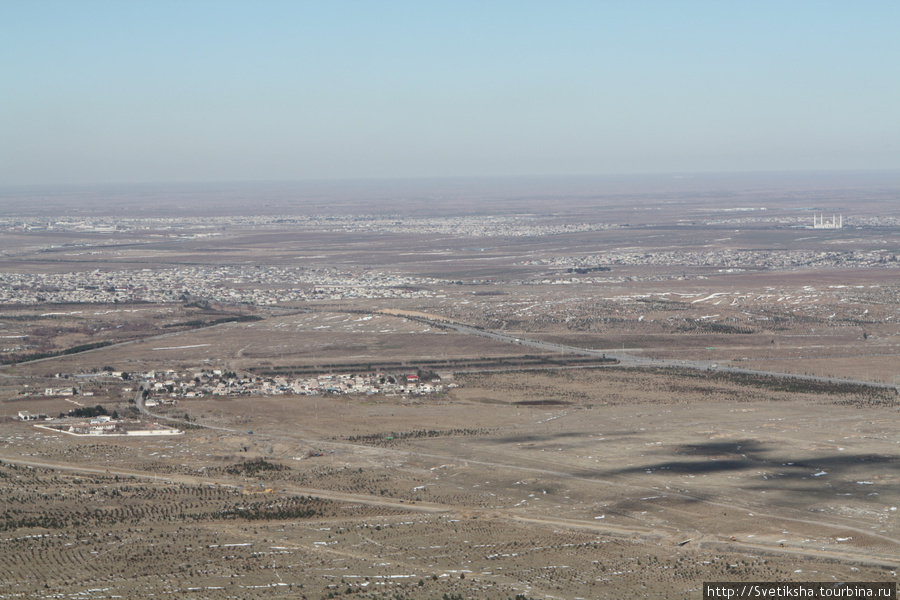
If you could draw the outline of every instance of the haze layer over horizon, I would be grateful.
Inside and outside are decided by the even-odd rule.
[[[770,171],[894,170],[900,168],[900,80],[895,76],[900,40],[894,31],[900,15],[898,3],[792,2],[493,3],[337,2],[217,2],[73,3],[48,1],[0,3],[0,185],[446,177],[611,175],[616,174]]]

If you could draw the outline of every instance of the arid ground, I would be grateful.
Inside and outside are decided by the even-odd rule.
[[[811,175],[803,180],[613,183],[491,185],[381,188],[366,198],[357,186],[332,190],[241,190],[218,198],[182,190],[126,196],[111,209],[111,190],[94,196],[4,196],[0,264],[0,554],[0,598],[409,598],[700,598],[702,581],[896,581],[900,552],[900,401],[895,378],[900,370],[900,184],[892,179],[817,182]],[[202,370],[203,375],[273,386],[295,377],[433,373],[436,390],[428,393],[175,393]],[[68,411],[98,405],[134,422],[176,424],[184,434],[146,437],[78,436],[36,425],[72,423]],[[813,215],[843,215],[842,229],[812,229]],[[147,399],[175,401],[140,412],[143,388]],[[53,421],[20,421],[19,411],[48,415]]]

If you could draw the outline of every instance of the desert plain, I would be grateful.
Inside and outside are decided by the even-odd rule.
[[[900,365],[900,184],[894,175],[799,175],[593,180],[358,182],[348,184],[7,190],[0,198],[0,598],[572,598],[700,598],[703,581],[896,581],[900,552],[900,398],[896,379]]]

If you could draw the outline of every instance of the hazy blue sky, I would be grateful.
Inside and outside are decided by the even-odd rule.
[[[315,178],[595,174],[828,169],[900,169],[900,1],[601,1],[577,2],[477,1],[190,1],[0,0],[0,184],[304,179]]]

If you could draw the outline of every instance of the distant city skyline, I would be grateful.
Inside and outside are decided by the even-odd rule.
[[[781,171],[890,171],[900,169],[900,80],[898,76],[900,4],[893,2],[529,2],[214,2],[0,1],[0,186],[117,183],[450,177],[501,177]]]

